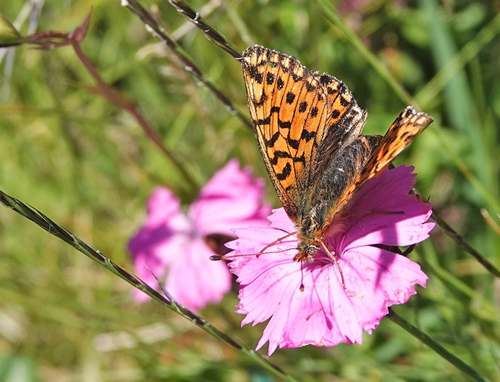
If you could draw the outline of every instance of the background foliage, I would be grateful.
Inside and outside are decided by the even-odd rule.
[[[500,265],[499,207],[500,33],[499,1],[406,1],[344,0],[331,4],[325,1],[279,1],[191,0],[192,7],[205,10],[206,19],[241,50],[256,43],[295,55],[310,69],[329,72],[346,82],[362,107],[370,111],[365,132],[382,134],[406,104],[326,15],[337,8],[342,19],[378,61],[414,98],[414,103],[436,120],[396,162],[416,165],[419,190],[464,239],[495,264]],[[102,268],[7,209],[0,209],[0,380],[102,381],[168,380],[177,381],[269,381],[273,378],[240,354],[154,302],[136,306],[131,299],[131,288]],[[174,190],[186,204],[197,194],[165,156],[154,146],[130,116],[83,86],[92,82],[70,47],[48,52],[23,47],[1,51],[0,124],[0,189],[43,211],[126,268],[132,269],[125,245],[144,218],[144,202],[155,185],[162,184]],[[171,52],[159,45],[139,20],[118,2],[46,0],[40,13],[19,28],[24,33],[47,30],[70,31],[79,25],[93,6],[91,26],[82,46],[106,82],[135,101],[171,151],[183,162],[200,185],[234,156],[258,174],[267,178],[253,134],[205,88],[198,85]],[[428,287],[396,310],[488,378],[500,381],[499,282],[440,230],[435,228],[431,239],[419,246],[411,255],[430,277]],[[465,380],[451,365],[386,319],[361,345],[276,351],[271,360],[299,380],[404,381]],[[143,6],[154,11],[208,78],[246,112],[246,99],[239,64],[209,41],[166,2],[143,1]],[[264,326],[238,328],[242,317],[233,313],[237,300],[234,292],[219,306],[211,306],[201,313],[207,320],[253,348]],[[1,2],[0,11],[13,22],[36,2]],[[279,206],[269,183],[269,201]]]

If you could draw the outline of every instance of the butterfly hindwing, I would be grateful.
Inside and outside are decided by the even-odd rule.
[[[312,183],[324,173],[331,164],[330,161],[335,156],[343,149],[359,137],[365,123],[366,117],[366,111],[361,108],[357,103],[352,94],[344,83],[334,77],[325,73],[320,76],[320,82],[324,88],[328,96],[329,104],[329,114],[326,123],[326,131],[323,139],[318,149],[318,153],[313,168],[310,169],[310,182]]]
[[[409,105],[395,120],[385,135],[379,139],[377,145],[372,148],[372,152],[353,183],[345,190],[329,214],[332,218],[352,197],[368,180],[374,177],[387,168],[392,161],[434,120],[426,114],[416,111]],[[330,223],[326,220],[325,225]],[[323,230],[327,228],[326,225]]]

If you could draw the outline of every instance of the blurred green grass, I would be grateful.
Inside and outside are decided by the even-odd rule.
[[[156,304],[133,305],[130,287],[87,259],[8,210],[0,208],[0,380],[103,381],[167,380],[178,381],[268,381],[270,377],[242,356]],[[132,269],[125,245],[144,217],[144,202],[153,187],[162,183],[175,191],[186,204],[197,194],[142,132],[133,119],[101,97],[88,93],[82,85],[91,81],[70,47],[46,53],[23,46],[3,57],[0,76],[0,189],[38,208],[126,268]],[[362,6],[347,8],[356,2],[340,1],[341,17],[397,82],[416,98],[435,121],[396,162],[415,165],[419,178],[418,189],[466,240],[494,263],[500,265],[500,238],[486,223],[478,210],[484,207],[498,224],[499,200],[500,40],[498,36],[498,1],[480,2],[368,1]],[[222,106],[208,90],[197,85],[171,52],[152,49],[157,42],[131,13],[117,2],[47,0],[39,17],[37,30],[70,31],[79,25],[93,6],[92,25],[82,46],[106,81],[135,101],[166,144],[186,166],[201,185],[230,158],[237,157],[262,177],[267,178],[252,132]],[[383,133],[406,105],[334,25],[324,17],[325,11],[313,1],[220,1],[206,19],[241,49],[256,43],[292,54],[312,70],[327,71],[346,82],[362,107],[370,112],[365,133]],[[412,254],[430,276],[429,286],[397,311],[492,380],[499,380],[499,283],[437,228],[432,237]],[[466,380],[452,366],[385,319],[372,336],[365,335],[363,345],[344,345],[325,349],[309,347],[278,351],[271,359],[299,380],[405,381]],[[246,99],[239,65],[188,24],[188,32],[178,41],[209,78],[246,113]],[[233,313],[237,300],[235,294],[227,296],[221,306],[207,307],[202,316],[253,348],[264,326],[238,328],[242,317]],[[186,21],[165,2],[145,2],[144,6],[154,5],[168,32],[186,27]],[[1,3],[0,11],[14,21],[25,3]],[[446,82],[438,83],[436,75],[450,71],[453,58],[460,64]],[[141,329],[160,324],[154,335],[141,342]],[[120,344],[118,333],[128,334],[137,339],[132,345]],[[208,2],[192,0],[190,4],[198,10]],[[279,205],[269,184],[269,201]],[[102,342],[110,338],[112,351]],[[473,53],[460,54],[467,46]]]

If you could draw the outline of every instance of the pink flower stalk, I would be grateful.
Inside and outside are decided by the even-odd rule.
[[[425,240],[434,226],[432,222],[426,222],[431,214],[431,206],[420,201],[417,196],[409,194],[415,183],[412,167],[401,166],[392,170],[385,171],[365,184],[332,223],[330,230],[323,240],[336,259],[343,275],[344,285],[337,267],[325,252],[318,252],[311,264],[292,261],[296,254],[298,241],[295,234],[271,246],[260,256],[235,257],[230,264],[231,271],[238,276],[237,281],[240,285],[238,313],[245,314],[242,324],[269,322],[257,346],[257,351],[269,340],[268,355],[272,354],[277,348],[294,348],[310,344],[316,346],[334,346],[340,343],[361,343],[363,330],[370,333],[387,313],[389,305],[406,303],[410,296],[416,293],[414,285],[426,286],[427,277],[418,265],[405,257],[378,246],[408,246]],[[239,238],[227,244],[233,251],[227,256],[259,253],[266,245],[296,230],[295,225],[281,208],[272,212],[270,228],[251,228],[234,230]]]
[[[254,178],[248,169],[240,170],[238,162],[233,159],[209,181],[201,190],[198,197],[189,208],[187,216],[181,211],[179,199],[167,188],[159,187],[154,190],[147,203],[147,218],[145,223],[129,243],[129,249],[132,254],[135,268],[138,276],[150,285],[157,285],[151,271],[160,279],[166,278],[166,288],[178,303],[192,310],[198,310],[210,303],[220,302],[224,294],[231,289],[231,276],[225,262],[210,262],[209,257],[217,254],[206,244],[206,235],[217,234],[234,237],[233,228],[269,225],[265,217],[269,215],[270,207],[261,203],[264,192],[264,183],[262,179]],[[143,302],[150,297],[136,289],[134,298],[138,302]]]

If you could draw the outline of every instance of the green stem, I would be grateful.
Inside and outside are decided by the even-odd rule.
[[[449,352],[442,346],[427,335],[395,313],[392,309],[388,316],[390,320],[399,326],[433,350],[463,373],[473,380],[481,382],[487,382],[488,380],[480,374],[469,365],[454,355]]]
[[[373,68],[387,83],[394,92],[401,100],[405,104],[418,106],[413,98],[396,80],[389,71],[386,66],[382,65],[376,56],[369,50],[365,46],[357,35],[349,28],[345,24],[340,17],[334,10],[331,1],[325,0],[316,0],[320,6],[326,18],[342,32],[349,41],[367,61]]]
[[[42,228],[49,233],[75,248],[82,253],[134,287],[145,293],[153,299],[196,325],[206,332],[236,349],[248,357],[254,362],[260,365],[263,369],[285,381],[296,382],[295,378],[287,374],[278,367],[253,350],[240,344],[229,336],[215,327],[199,316],[180,305],[166,291],[165,296],[156,291],[139,278],[133,275],[106,257],[99,251],[93,248],[64,227],[60,226],[41,212],[6,194],[0,190],[0,203],[13,210]]]
[[[199,81],[210,91],[224,104],[231,114],[235,115],[247,128],[252,129],[252,124],[248,117],[219,89],[210,81],[204,76],[203,72],[193,61],[172,37],[161,27],[160,23],[135,0],[127,0],[126,7],[137,16],[141,19],[141,21],[151,29],[156,37],[173,53],[175,54],[184,66],[185,70],[194,76]],[[241,59],[241,55],[233,49],[227,41],[214,29],[205,23],[199,14],[180,1],[171,1],[170,3],[181,13],[186,17],[193,21],[190,17],[196,17],[196,21],[195,25],[200,28],[220,47],[233,58],[237,60]]]
[[[462,236],[455,231],[452,227],[441,218],[441,216],[434,211],[432,217],[435,221],[448,235],[452,237],[459,246],[473,256],[480,264],[484,266],[487,271],[495,277],[500,278],[500,270],[492,263],[485,257],[483,256],[464,240]]]

